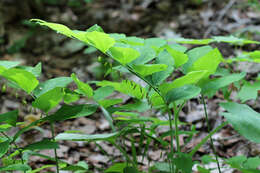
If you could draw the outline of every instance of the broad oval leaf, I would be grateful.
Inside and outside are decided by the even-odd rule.
[[[36,142],[28,145],[24,147],[24,149],[31,150],[38,150],[53,149],[57,149],[59,148],[59,144],[57,142],[49,140],[50,139],[43,139],[42,141]]]
[[[167,44],[166,49],[170,54],[173,58],[175,63],[175,67],[177,68],[184,64],[188,61],[188,56],[184,53],[180,51],[174,49],[168,45]]]
[[[79,80],[75,74],[73,74],[75,73],[71,74],[71,77],[77,85],[79,90],[86,96],[90,98],[93,96],[93,90],[88,84],[83,82]]]
[[[134,71],[138,73],[143,76],[147,76],[152,74],[158,72],[166,70],[168,66],[165,64],[146,64],[142,65],[133,65],[133,67]]]
[[[184,85],[195,84],[199,82],[199,80],[203,78],[207,72],[207,71],[203,70],[205,71],[196,71],[190,72],[184,76],[176,79],[173,82],[169,83],[163,83],[159,88],[162,93],[165,94],[172,89],[184,86]]]
[[[110,47],[110,52],[113,59],[117,60],[119,62],[123,65],[125,65],[131,62],[140,56],[140,53],[136,50],[131,48],[121,47],[112,47],[111,49]]]
[[[175,88],[169,91],[166,95],[166,100],[168,103],[173,102],[180,100],[188,100],[192,98],[197,96],[200,92],[201,90],[200,88],[193,85],[187,85],[177,88]]]
[[[111,37],[107,34],[102,32],[94,31],[92,32],[87,32],[85,35],[90,44],[101,51],[101,52],[106,53],[110,47],[111,48],[115,43],[115,42],[114,38]]]
[[[39,83],[35,76],[31,73],[25,70],[21,69],[14,68],[10,68],[2,72],[0,75],[13,82],[22,89],[29,93],[35,89]]]
[[[236,130],[243,136],[249,140],[254,142],[256,143],[260,143],[260,125],[259,127],[260,121],[260,113],[257,112],[248,106],[244,104],[241,104],[230,102],[226,103],[222,103],[219,105],[228,111],[228,113],[221,113],[234,128]]]
[[[47,113],[48,112],[53,108],[59,104],[59,103],[62,99],[64,95],[63,88],[59,87],[57,87],[45,93],[40,96],[33,102],[32,101],[32,106],[40,109]]]
[[[207,76],[208,76],[215,73],[219,64],[223,61],[223,58],[221,54],[217,48],[216,48],[212,50],[211,50],[201,57],[200,57],[195,60],[192,61],[194,61],[191,65],[190,63],[190,67],[188,67],[187,72],[203,70],[207,70],[208,71]],[[207,45],[206,47],[208,47]],[[192,56],[194,56],[193,54]]]
[[[239,74],[233,74],[219,78],[210,80],[201,84],[202,92],[204,94],[210,94],[211,92],[215,92],[219,89],[223,87],[227,86],[232,83],[240,80],[245,77],[246,73],[241,73]]]
[[[83,134],[67,133],[62,133],[58,134],[55,138],[57,140],[66,140],[79,141],[83,141],[100,140],[109,140],[118,136],[119,133],[117,132],[113,133],[105,134],[97,134],[91,135]]]
[[[44,118],[45,119],[51,121],[60,121],[74,118],[91,115],[92,114],[96,112],[97,106],[98,105],[86,104],[84,105],[64,105],[57,111],[53,114]]]
[[[37,88],[33,91],[33,94],[37,97],[38,97],[47,92],[57,87],[65,87],[73,81],[70,77],[57,77],[59,78],[54,78],[46,81],[39,84]]]

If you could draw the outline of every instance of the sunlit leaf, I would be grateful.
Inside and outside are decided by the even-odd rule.
[[[112,56],[112,58],[116,60],[122,64],[125,65],[131,62],[140,56],[140,53],[134,49],[130,48],[118,47],[112,47],[111,49],[110,47],[110,52]]]
[[[14,68],[10,68],[1,73],[0,75],[13,82],[19,86],[20,88],[24,90],[28,93],[29,93],[35,89],[39,83],[35,76],[31,73],[25,70],[21,69]]]
[[[75,74],[73,74],[75,73],[71,74],[71,77],[77,85],[79,90],[86,96],[91,98],[93,95],[93,90],[88,84],[83,82],[79,80]]]
[[[145,64],[143,65],[133,65],[133,67],[134,71],[138,73],[143,76],[147,76],[157,72],[166,70],[168,66],[165,64]]]

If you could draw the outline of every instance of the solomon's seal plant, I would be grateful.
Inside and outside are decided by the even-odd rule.
[[[110,58],[114,61],[106,61],[111,64],[105,75],[117,70],[120,74],[133,75],[141,80],[133,80],[123,78],[119,81],[94,81],[82,82],[75,73],[68,77],[60,77],[41,82],[37,81],[41,73],[41,62],[34,67],[20,66],[19,62],[7,61],[0,61],[0,76],[5,79],[8,86],[24,91],[33,98],[32,107],[41,110],[42,114],[38,119],[32,120],[29,124],[25,122],[18,122],[19,109],[0,114],[0,131],[2,135],[0,139],[0,156],[2,160],[0,171],[22,171],[28,173],[34,173],[49,167],[56,167],[56,173],[65,170],[76,172],[89,172],[88,166],[84,161],[73,165],[59,159],[57,155],[58,141],[63,140],[93,142],[102,140],[110,143],[119,150],[124,158],[124,162],[115,163],[104,172],[135,173],[143,171],[139,169],[139,162],[137,156],[141,154],[143,158],[146,157],[149,146],[153,141],[162,147],[169,150],[164,162],[157,162],[149,168],[149,172],[191,173],[195,162],[200,172],[211,172],[202,165],[193,161],[192,157],[205,142],[210,141],[214,156],[210,160],[218,163],[216,168],[220,173],[222,166],[213,144],[211,136],[229,123],[242,135],[249,140],[256,143],[260,143],[260,114],[245,104],[240,104],[232,101],[229,97],[234,88],[239,90],[238,98],[243,102],[257,98],[258,90],[260,90],[260,82],[258,78],[251,82],[245,80],[246,72],[234,73],[223,69],[219,64],[229,64],[239,61],[260,62],[260,51],[246,52],[239,58],[225,59],[217,48],[209,45],[214,42],[223,42],[236,45],[253,44],[259,44],[259,42],[230,36],[226,37],[221,36],[200,40],[179,38],[166,40],[159,38],[151,38],[145,39],[137,37],[129,37],[123,34],[106,34],[100,26],[95,25],[84,31],[72,30],[65,26],[60,24],[46,22],[38,19],[33,19],[32,21],[42,26],[46,26],[59,33],[82,42],[91,48],[95,48],[103,54],[100,58]],[[182,147],[180,143],[180,134],[187,133],[191,139],[197,132],[192,126],[191,131],[180,131],[179,126],[186,123],[179,121],[179,113],[190,99],[199,97],[204,106],[205,118],[208,128],[208,135],[188,153],[182,152]],[[66,120],[91,115],[100,109],[112,129],[111,133],[89,135],[73,131],[55,134],[55,123]],[[221,89],[227,102],[219,103],[226,111],[221,114],[227,119],[214,129],[210,127],[205,97],[212,98]],[[52,131],[52,138],[36,142],[21,148],[16,144],[21,134],[44,123],[49,123]],[[231,167],[244,172],[257,172],[260,161],[260,157],[250,158],[238,156],[223,161]],[[55,165],[45,165],[33,170],[29,165],[28,158],[35,155],[54,161]],[[108,97],[115,91],[132,97],[131,103],[124,103],[122,99]],[[165,117],[164,121],[154,116],[146,116],[142,114],[150,109],[160,111]],[[157,136],[156,129],[162,125],[171,127],[163,136]],[[22,124],[22,128],[13,136],[9,136],[5,133],[12,128]],[[52,149],[55,154],[54,158],[36,152],[44,149]],[[131,142],[131,155],[124,147],[125,139]],[[92,100],[92,103],[76,104],[81,97]],[[194,44],[199,46],[189,50],[180,44]],[[78,87],[74,90],[67,86],[72,83]],[[167,136],[170,138],[170,143],[163,138]],[[136,133],[140,138],[138,142],[135,137]],[[92,85],[97,87],[94,91]],[[58,106],[62,101],[62,107]]]

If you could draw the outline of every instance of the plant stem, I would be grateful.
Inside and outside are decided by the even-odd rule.
[[[19,148],[15,142],[13,142],[13,144],[18,151],[21,159],[22,164],[24,164],[24,162],[23,158],[22,153]],[[12,140],[8,135],[3,132],[1,132],[2,135],[6,137],[9,141],[13,141]],[[26,171],[22,171],[25,173],[26,173]]]
[[[58,149],[54,148],[55,159],[56,165],[56,172],[59,173],[59,166],[58,159],[57,150]],[[51,127],[52,139],[54,141],[55,141],[55,137],[54,126],[53,122],[50,122]]]
[[[111,144],[115,146],[124,156],[127,162],[131,162],[133,165],[134,166],[136,167],[135,164],[130,158],[127,154],[125,150],[120,146],[115,143],[117,142],[111,142]]]
[[[169,120],[170,132],[171,130],[170,136],[171,140],[170,144],[171,148],[170,146],[171,156],[171,161],[170,170],[172,167],[172,171],[174,169],[174,165],[173,160],[174,148],[173,141],[174,136],[172,132],[173,132],[173,128],[172,119],[173,114],[169,107],[169,105],[166,100],[164,96],[161,93],[159,89],[152,85],[154,84],[151,83],[133,70],[132,69],[130,66],[126,65],[125,67],[133,74],[145,82],[152,88],[153,88],[154,91],[162,98],[166,108],[167,113],[168,113]]]
[[[210,138],[211,147],[215,156],[215,158],[217,162],[218,172],[221,173],[220,165],[219,162],[216,150],[213,143],[212,135],[209,136]],[[207,125],[208,129],[209,134],[211,130],[209,122],[208,117],[207,109],[204,97],[204,95],[201,95],[204,108],[204,111]]]
[[[197,144],[189,154],[191,156],[193,156],[199,149],[203,144],[207,142],[207,141],[210,137],[211,136],[221,129],[222,128],[228,124],[227,122],[223,122],[223,123],[213,130],[204,138],[203,138],[199,144]]]

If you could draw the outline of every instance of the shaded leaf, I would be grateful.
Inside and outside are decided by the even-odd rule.
[[[247,105],[230,102],[226,103],[220,103],[221,107],[222,107],[228,111],[228,113],[221,113],[234,128],[236,130],[243,136],[249,140],[258,143],[260,143],[260,135],[259,137],[260,131],[260,125],[259,127],[260,121],[260,113],[256,112],[248,106]]]
[[[55,138],[57,140],[67,140],[78,141],[82,141],[99,140],[107,140],[117,137],[119,133],[117,131],[116,133],[102,134],[97,134],[91,135],[83,134],[67,133],[62,133],[58,134]]]
[[[36,142],[28,145],[24,147],[24,149],[31,150],[38,150],[53,149],[57,149],[59,148],[59,144],[56,142],[52,141],[48,139],[43,139],[42,141]]]
[[[29,166],[26,164],[11,164],[13,165],[3,166],[5,167],[0,167],[0,171],[26,171],[31,169],[30,166]]]
[[[45,119],[51,121],[60,121],[69,119],[76,118],[84,116],[87,116],[92,114],[96,112],[97,106],[98,105],[87,104],[83,104],[85,105],[64,105],[57,111],[53,114],[46,117]]]
[[[47,113],[48,112],[53,108],[59,104],[59,103],[62,99],[64,95],[63,88],[59,87],[57,87],[41,95],[33,102],[32,101],[32,106],[40,109]]]
[[[1,145],[0,150],[0,158],[6,154],[9,148],[10,144],[10,142],[8,141],[3,141],[5,142],[0,142],[0,147]]]
[[[5,123],[9,124],[13,126],[16,126],[16,124],[18,116],[18,110],[13,110],[15,111],[10,111],[6,113],[0,114],[0,123]]]
[[[166,95],[166,99],[168,103],[173,102],[180,100],[188,100],[192,98],[197,96],[200,92],[201,90],[200,88],[193,85],[187,85],[177,88],[175,88],[169,91]]]
[[[39,84],[37,88],[33,91],[33,94],[37,97],[38,97],[47,92],[57,87],[61,87],[63,88],[65,87],[73,81],[70,77],[57,77],[59,78],[54,78],[46,81]]]
[[[240,80],[245,77],[246,73],[242,73],[238,74],[233,74],[219,78],[210,80],[206,82],[201,85],[203,95],[204,94],[209,94],[211,92],[215,92],[219,89],[224,87],[227,86],[232,83]]]

